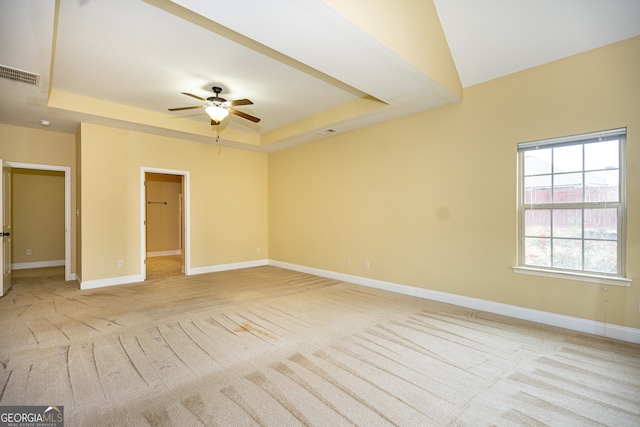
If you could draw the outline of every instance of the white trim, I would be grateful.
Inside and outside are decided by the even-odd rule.
[[[318,269],[272,260],[268,260],[270,265],[343,281],[402,294],[446,303],[492,313],[580,332],[611,338],[634,343],[640,343],[640,329],[631,328],[537,310],[485,300],[405,285]]]
[[[615,276],[603,276],[597,275],[551,270],[530,267],[514,266],[512,268],[515,273],[521,274],[541,276],[567,280],[571,280],[617,286],[629,287],[632,283],[631,279]]]
[[[63,266],[65,265],[65,260],[56,260],[52,261],[29,262],[23,263],[16,263],[12,264],[12,269],[15,270],[38,268],[50,267]]]
[[[264,266],[269,264],[268,260],[264,259],[260,260],[233,263],[194,268],[190,270],[190,275],[198,274],[202,274],[226,271],[255,267]],[[138,283],[144,281],[144,277],[140,274],[138,275],[124,276],[101,279],[86,281],[80,283],[80,289],[84,290],[119,285]]]
[[[262,266],[269,265],[269,261],[265,259],[259,260],[216,265],[202,267],[192,268],[189,274],[193,275],[210,273],[233,270]]]
[[[146,254],[147,258],[151,257],[172,256],[178,255],[182,254],[180,248],[175,250],[158,251],[152,252],[147,252]]]
[[[85,281],[80,281],[80,289],[85,290],[98,288],[111,286],[128,284],[140,282],[143,282],[144,280],[141,275],[133,275],[129,276],[124,276],[93,280]]]
[[[65,166],[61,166],[33,164],[6,161],[13,168],[17,168],[39,170],[60,171],[64,172],[65,180],[65,280],[68,281],[74,280],[75,274],[71,274],[71,167]]]
[[[184,218],[184,246],[183,250],[184,262],[184,274],[188,275],[192,274],[190,260],[190,172],[178,170],[147,167],[142,166],[140,169],[140,274],[143,282],[146,278],[146,266],[145,262],[146,256],[146,227],[145,223],[146,205],[145,182],[145,175],[147,172],[182,176],[183,188]]]
[[[558,146],[558,145],[575,143],[580,144],[587,142],[610,139],[613,140],[621,136],[626,138],[627,127],[621,128],[594,132],[583,134],[578,134],[542,140],[531,141],[518,143],[518,151],[534,150],[535,149],[553,145]]]
[[[631,282],[622,277],[626,269],[626,239],[627,217],[626,184],[626,142],[627,128],[621,128],[538,141],[518,143],[517,208],[517,240],[518,267],[514,267],[514,273],[533,274],[563,279],[576,280],[621,286],[630,286]],[[582,268],[571,271],[564,275],[562,270],[552,269],[551,265],[544,267],[533,267],[525,263],[525,219],[527,211],[538,209],[548,210],[553,214],[556,210],[569,209],[584,210],[609,207],[615,209],[617,214],[616,255],[616,275],[608,276],[604,273],[583,272]],[[584,200],[570,203],[565,203],[554,201],[536,203],[532,201],[525,203],[525,183],[526,179],[537,175],[525,175],[524,165],[525,161],[525,152],[535,150],[539,148],[554,148],[570,145],[581,146],[583,158],[585,154],[584,147],[588,144],[603,141],[618,141],[618,168],[611,169],[618,171],[619,184],[618,191],[618,201],[609,201],[597,202]],[[574,238],[582,242],[581,253],[584,259],[586,249],[585,242],[589,240],[583,231],[582,235]],[[552,170],[545,174],[549,175],[552,181],[560,172],[555,170],[553,158],[550,166]],[[621,280],[603,281],[605,277],[621,278]],[[584,175],[587,171],[583,163],[580,173]],[[550,238],[553,246],[554,234],[552,230]],[[554,251],[549,254],[553,261]],[[534,271],[543,271],[546,273],[538,273]]]

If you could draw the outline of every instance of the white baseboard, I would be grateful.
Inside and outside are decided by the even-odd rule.
[[[171,256],[177,255],[181,255],[182,251],[179,249],[175,249],[177,250],[158,251],[152,252],[147,252],[146,256],[149,257]]]
[[[615,339],[635,343],[640,343],[640,329],[609,324],[517,306],[490,301],[421,288],[351,275],[277,261],[269,260],[268,264],[279,267],[343,281],[411,296],[442,302],[473,309],[511,317],[566,329]]]
[[[85,290],[118,285],[129,284],[143,281],[142,275],[137,275],[123,276],[110,278],[85,281],[80,281],[80,289]]]
[[[224,264],[216,265],[204,267],[192,268],[187,271],[185,275],[193,275],[224,271],[268,265],[268,260],[261,260]],[[80,289],[85,290],[111,286],[135,283],[144,281],[143,276],[139,274],[137,275],[123,276],[101,279],[85,281],[80,281]]]
[[[191,268],[187,271],[186,275],[193,275],[202,274],[225,271],[234,270],[253,267],[264,266],[269,264],[268,260],[264,259],[262,260],[258,260],[242,262],[225,264],[216,265],[203,267]]]
[[[12,270],[16,270],[36,268],[52,267],[59,266],[65,266],[65,260],[64,260],[43,261],[37,262],[15,263],[11,265]]]

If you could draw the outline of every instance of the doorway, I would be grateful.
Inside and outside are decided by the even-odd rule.
[[[141,219],[142,223],[141,244],[141,270],[144,280],[160,279],[189,273],[188,226],[188,172],[150,168],[141,168]]]
[[[24,176],[41,177],[60,175],[60,179],[64,179],[64,199],[59,201],[64,204],[64,223],[59,230],[55,230],[57,237],[48,236],[55,240],[62,239],[64,242],[64,275],[66,281],[70,281],[75,280],[75,275],[71,271],[71,167],[20,163],[16,162],[7,162],[8,166],[15,170],[22,170],[28,174]],[[57,265],[61,266],[62,262],[56,259],[49,262],[34,262],[30,265],[27,257],[23,263],[25,266],[44,267],[51,267]],[[28,249],[34,249],[28,246],[24,251],[25,256]],[[19,197],[14,193],[13,198]],[[60,256],[55,256],[52,258],[57,258]]]

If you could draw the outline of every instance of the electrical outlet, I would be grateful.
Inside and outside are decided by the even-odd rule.
[[[118,268],[122,268],[123,266],[123,260],[118,260],[117,262],[117,266]]]
[[[365,269],[369,269],[370,267],[370,261],[368,260],[367,259],[364,263],[364,267]]]
[[[256,253],[259,254],[261,253],[261,248],[258,247],[256,250]]]
[[[26,255],[29,256],[33,255],[32,254],[32,249],[27,249],[26,251]]]

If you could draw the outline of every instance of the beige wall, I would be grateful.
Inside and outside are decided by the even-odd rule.
[[[182,176],[152,173],[146,173],[146,180],[146,234],[146,248],[147,254],[161,253],[171,251],[175,252],[181,250],[181,230],[183,226],[181,219]]]
[[[462,103],[385,123],[269,155],[269,249],[270,259],[541,310],[637,328],[640,324],[640,156],[640,37],[465,89]],[[627,276],[635,281],[631,287],[610,286],[606,294],[598,284],[515,274],[510,267],[516,265],[516,147],[519,142],[602,130],[628,126],[627,173],[628,222],[627,227]],[[364,260],[370,260],[370,269],[364,269]]]
[[[64,173],[56,171],[47,171],[13,168],[12,173],[12,264],[53,261],[65,261],[65,188]],[[27,255],[27,249],[32,250],[32,255]]]
[[[205,144],[88,124],[81,124],[82,201],[81,212],[82,234],[82,280],[87,281],[140,274],[140,172],[142,167],[190,172],[191,227],[190,242],[191,267],[195,268],[267,258],[267,158],[265,154],[220,147],[212,144]],[[117,260],[124,260],[124,266],[117,269]],[[261,254],[257,254],[257,248],[261,248]]]
[[[71,183],[71,213],[75,212],[76,204],[75,135],[46,130],[18,127],[4,124],[0,124],[0,157],[5,161],[38,165],[44,165],[70,167]],[[76,246],[72,244],[76,238],[76,216],[71,214],[71,264],[70,268],[72,273],[77,273],[76,256]]]

